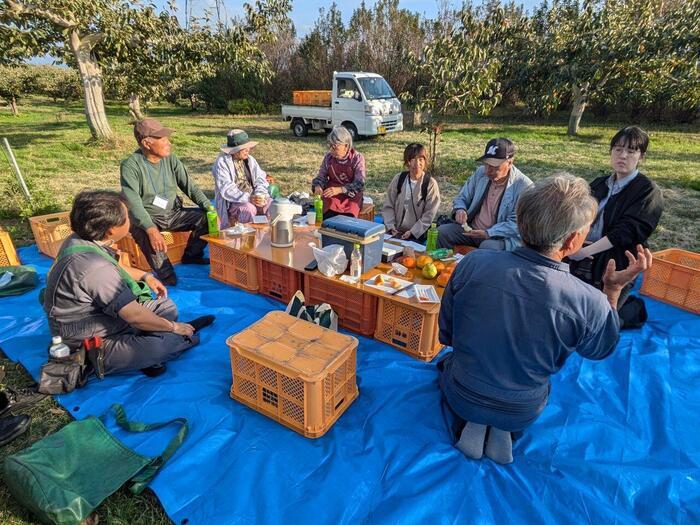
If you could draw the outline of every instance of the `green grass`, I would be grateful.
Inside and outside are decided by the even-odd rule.
[[[119,184],[119,162],[135,149],[127,108],[123,105],[109,105],[108,115],[117,137],[114,145],[106,146],[91,145],[81,105],[62,106],[30,99],[21,109],[23,114],[15,119],[6,110],[0,113],[0,131],[10,141],[23,172],[43,200],[55,201],[60,208],[68,209],[73,195],[85,187],[117,188]],[[506,115],[468,122],[453,122],[447,127],[438,150],[440,165],[438,180],[443,198],[442,211],[448,211],[461,185],[478,165],[474,160],[482,153],[485,142],[493,136],[509,136],[517,145],[516,165],[534,180],[562,170],[590,179],[609,170],[608,141],[624,122],[591,123],[592,115],[585,115],[580,135],[568,138],[563,115],[548,121],[529,121],[519,116]],[[150,110],[149,114],[161,119],[176,131],[173,137],[174,150],[204,190],[211,194],[213,187],[210,169],[228,129],[235,126],[246,129],[253,139],[260,142],[254,153],[264,169],[279,181],[284,192],[307,190],[325,151],[325,137],[321,133],[300,139],[292,136],[287,124],[275,115],[241,117],[192,113],[182,108],[159,106]],[[700,174],[700,128],[696,126],[649,126],[651,145],[642,169],[663,187],[666,206],[660,227],[652,239],[653,249],[660,249],[673,246],[700,252]],[[368,174],[367,194],[380,204],[389,181],[400,170],[403,147],[410,141],[427,142],[427,136],[416,130],[357,142],[357,149],[365,155]],[[0,203],[0,216],[21,238],[29,235],[20,221],[11,218],[17,214],[19,198],[13,196]],[[13,179],[8,163],[0,157],[0,189]]]
[[[63,106],[30,99],[21,109],[23,115],[14,119],[6,110],[0,110],[0,135],[9,139],[21,168],[36,193],[39,207],[50,209],[54,201],[61,209],[68,209],[74,194],[82,188],[119,188],[119,162],[135,149],[127,108],[123,105],[109,105],[108,114],[117,138],[114,145],[92,146],[80,105]],[[440,164],[438,180],[443,198],[442,211],[447,212],[459,188],[477,166],[474,159],[481,155],[486,141],[495,136],[507,136],[514,140],[517,146],[516,165],[533,180],[564,170],[591,180],[609,169],[608,141],[624,122],[592,123],[592,115],[585,115],[580,136],[566,137],[565,115],[546,121],[531,121],[507,115],[468,122],[451,122],[443,136],[438,153]],[[326,150],[324,134],[315,134],[299,139],[292,136],[287,124],[277,116],[240,117],[198,114],[176,107],[155,107],[149,113],[177,131],[173,137],[174,150],[205,191],[212,195],[213,182],[209,171],[229,128],[238,127],[246,129],[253,139],[260,142],[254,153],[264,169],[277,179],[285,193],[308,189]],[[651,146],[642,170],[656,180],[663,189],[666,205],[661,224],[652,239],[652,248],[679,247],[700,252],[700,129],[696,126],[649,126]],[[417,131],[408,132],[358,142],[356,148],[365,155],[368,175],[366,192],[380,206],[389,181],[400,170],[403,149],[408,142],[427,142],[427,136]],[[170,522],[151,492],[136,498],[122,489],[99,507],[98,514],[102,523],[127,524]],[[0,224],[10,228],[19,244],[32,240],[25,221],[17,217],[22,207],[9,166],[0,155]],[[25,447],[69,422],[71,418],[52,400],[46,400],[32,410],[33,422],[30,432],[0,450],[0,458]],[[32,523],[29,515],[13,501],[0,483],[0,523],[11,525]],[[9,372],[7,382],[15,386],[26,384],[31,380],[20,368],[4,359]]]

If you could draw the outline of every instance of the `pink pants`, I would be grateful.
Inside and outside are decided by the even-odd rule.
[[[252,222],[255,215],[267,215],[268,210],[272,200],[269,196],[264,206],[260,207],[255,205],[250,202],[244,203],[228,203],[228,209],[229,223],[233,225],[237,222],[246,223]]]

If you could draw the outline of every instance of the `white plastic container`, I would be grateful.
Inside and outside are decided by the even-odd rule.
[[[58,359],[65,358],[70,355],[70,349],[67,345],[62,342],[62,338],[59,336],[53,336],[52,339],[52,343],[49,349],[49,353],[51,358]]]

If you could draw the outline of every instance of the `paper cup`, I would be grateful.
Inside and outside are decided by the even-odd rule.
[[[307,214],[307,222],[309,226],[311,226],[315,225],[316,221],[316,212],[314,211],[309,211]]]

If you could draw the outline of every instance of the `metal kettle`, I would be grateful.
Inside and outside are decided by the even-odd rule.
[[[271,204],[269,210],[270,215],[271,239],[271,245],[274,247],[289,247],[293,246],[293,225],[292,223],[294,215],[301,215],[303,211],[301,206],[293,203],[286,198],[277,198]]]

